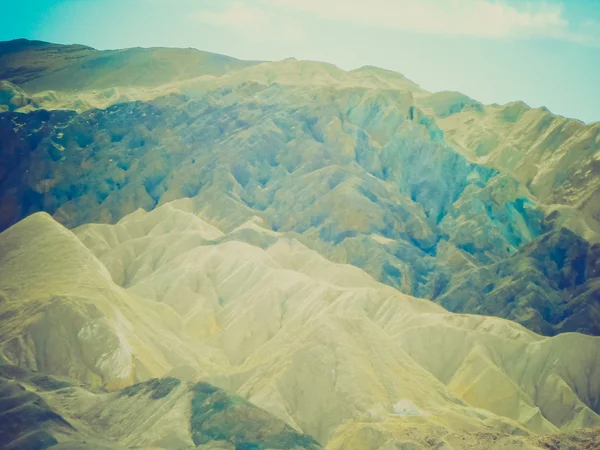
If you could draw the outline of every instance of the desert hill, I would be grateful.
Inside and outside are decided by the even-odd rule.
[[[503,435],[534,436],[600,425],[600,387],[597,383],[600,359],[598,338],[569,332],[547,339],[512,322],[492,317],[451,314],[430,301],[410,297],[378,282],[354,266],[332,263],[294,239],[265,228],[255,218],[226,234],[188,211],[189,202],[180,201],[162,206],[149,213],[138,211],[113,225],[89,224],[70,232],[44,214],[35,214],[0,235],[3,289],[2,358],[12,365],[78,379],[91,385],[118,388],[151,378],[169,375],[192,381],[201,379],[244,398],[323,444],[344,442],[360,430],[377,425],[387,440],[400,442],[410,427],[418,430],[411,435],[421,446],[433,428],[438,436],[495,430]],[[29,273],[30,283],[21,277]]]
[[[26,114],[12,111],[0,115],[4,159],[0,168],[1,201],[0,222],[4,228],[35,211],[44,210],[70,228],[92,221],[112,223],[140,208],[148,210],[177,199],[192,198],[193,212],[227,232],[254,216],[261,217],[272,230],[291,233],[304,244],[337,262],[354,264],[381,281],[412,295],[432,299],[455,311],[497,315],[519,321],[535,331],[550,335],[567,330],[598,334],[598,307],[597,274],[588,264],[566,264],[580,272],[577,284],[557,285],[535,266],[523,276],[521,252],[529,245],[546,246],[545,253],[552,253],[558,241],[544,236],[566,228],[583,240],[572,260],[585,260],[598,239],[596,221],[588,209],[543,202],[516,173],[476,162],[463,148],[454,147],[438,124],[460,114],[485,114],[486,108],[467,97],[450,93],[429,94],[401,75],[370,67],[348,72],[324,63],[289,60],[230,69],[221,75],[206,74],[186,81],[171,83],[155,100],[120,103],[83,112],[34,110]],[[502,279],[510,280],[513,289],[496,289],[499,263]],[[477,297],[464,288],[466,279],[477,277]],[[492,288],[494,304],[479,299]],[[582,192],[595,192],[593,185],[581,185]],[[123,68],[138,68],[135,57]]]
[[[519,104],[485,105],[458,92],[430,93],[401,74],[370,66],[347,72],[329,63],[309,61],[245,61],[192,49],[144,48],[100,51],[85,46],[18,40],[0,44],[0,443],[15,449],[143,448],[236,450],[297,449],[553,449],[596,448],[600,423],[600,219],[598,213],[600,128]]]
[[[78,90],[87,89],[102,89],[131,86],[154,87],[177,81],[185,80],[203,75],[221,75],[231,70],[247,67],[257,63],[243,61],[233,58],[192,49],[151,48],[133,48],[122,50],[113,50],[99,51],[89,47],[78,45],[62,45],[39,41],[29,41],[24,39],[0,43],[0,77],[20,86],[28,92]]]
[[[310,436],[296,432],[284,423],[241,398],[206,383],[187,383],[172,377],[148,380],[111,393],[95,390],[75,380],[41,374],[5,364],[0,366],[0,415],[3,419],[0,431],[5,448],[51,448],[65,450],[84,449],[121,450],[133,445],[137,448],[197,448],[207,450],[265,449],[265,444],[274,449],[313,449],[321,448]],[[433,426],[428,429],[428,436],[421,445],[418,441],[418,427],[413,426],[406,429],[400,441],[395,433],[407,416],[399,416],[397,421],[343,426],[337,434],[336,441],[327,447],[333,449],[341,448],[360,449],[372,447],[387,449],[421,449],[444,444],[445,439],[465,449],[488,448],[501,449],[520,448],[526,450],[546,449],[550,446],[560,449],[576,448],[593,449],[598,443],[597,429],[581,430],[541,436],[504,435],[500,433],[450,433],[442,426]],[[7,427],[15,419],[20,421],[17,427]]]

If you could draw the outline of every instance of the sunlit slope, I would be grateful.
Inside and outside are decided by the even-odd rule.
[[[0,235],[0,289],[2,296],[2,331],[1,354],[7,360],[24,368],[77,378],[92,385],[105,385],[112,388],[126,386],[138,379],[158,374],[162,375],[179,366],[204,367],[208,369],[219,360],[219,352],[212,353],[193,343],[181,332],[181,319],[169,308],[128,293],[113,282],[108,271],[81,243],[74,235],[45,214],[40,213],[26,219]]]
[[[480,316],[452,315],[430,301],[409,297],[374,280],[355,266],[334,264],[295,240],[262,227],[259,219],[252,219],[226,234],[190,212],[189,202],[181,201],[162,206],[149,213],[138,211],[114,225],[86,225],[75,230],[75,236],[43,214],[34,215],[0,234],[2,260],[0,278],[4,297],[2,321],[2,356],[11,364],[70,376],[99,385],[117,387],[168,373],[190,380],[201,378],[244,397],[292,426],[326,444],[343,423],[388,423],[406,417],[412,423],[418,416],[417,440],[425,439],[430,427],[441,427],[455,433],[496,431],[511,434],[547,433],[599,425],[600,387],[596,382],[600,369],[600,339],[573,333],[545,339],[508,320]],[[339,433],[355,433],[341,427]]]
[[[231,70],[243,68],[257,63],[192,49],[162,48],[132,48],[128,49],[99,51],[92,48],[78,45],[61,45],[22,39],[0,43],[0,79],[5,79],[18,85],[28,92],[90,90],[117,87],[156,87],[168,83],[208,75],[219,76]]]
[[[242,83],[252,82],[264,85],[275,83],[294,86],[333,86],[346,88],[357,87],[373,89],[395,90],[426,95],[427,92],[401,74],[374,67],[367,66],[347,72],[332,64],[321,62],[298,60],[294,58],[289,58],[282,61],[265,62],[235,71],[230,71],[214,81],[217,86],[230,86]],[[193,86],[194,81],[189,80],[188,86]],[[202,80],[195,81],[200,84]]]
[[[176,203],[161,207],[150,213],[136,213],[114,225],[86,225],[76,230],[77,235],[106,265],[115,280],[141,296],[171,305],[186,321],[186,329],[197,338],[224,351],[235,373],[210,376],[210,381],[237,392],[324,442],[332,429],[345,420],[380,421],[401,407],[426,417],[456,414],[473,418],[473,423],[496,423],[499,417],[469,410],[470,405],[515,421],[536,433],[598,424],[599,387],[594,381],[600,368],[598,339],[572,333],[546,340],[509,321],[484,317],[451,315],[430,302],[402,295],[395,290],[375,282],[355,267],[333,264],[297,242],[262,228],[254,219],[223,237]],[[215,233],[208,241],[206,232]]]

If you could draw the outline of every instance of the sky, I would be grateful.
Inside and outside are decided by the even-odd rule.
[[[487,104],[521,100],[533,107],[545,106],[554,113],[592,123],[600,119],[600,0],[296,0],[1,0],[3,4],[0,19],[0,40],[24,38],[67,44],[75,43],[88,45],[98,49],[110,49],[140,46],[191,47],[245,59],[260,60],[279,60],[287,57],[330,62],[346,70],[371,65],[399,71],[429,91],[454,90]]]

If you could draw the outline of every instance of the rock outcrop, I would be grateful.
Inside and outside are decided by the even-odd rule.
[[[159,448],[236,450],[241,449],[316,450],[322,447],[311,437],[297,432],[280,420],[243,399],[205,383],[189,383],[173,377],[156,378],[110,393],[95,391],[80,383],[24,370],[11,365],[0,365],[0,436],[3,448],[18,449],[34,448],[42,449],[54,446],[65,449],[87,448],[94,449]]]

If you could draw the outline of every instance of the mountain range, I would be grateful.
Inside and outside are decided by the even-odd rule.
[[[19,40],[0,44],[0,241],[0,412],[20,426],[0,428],[0,438],[16,448],[147,447],[233,449],[301,448],[358,449],[594,448],[599,443],[600,402],[600,123],[586,125],[519,102],[488,106],[457,92],[430,93],[399,73],[368,66],[348,72],[326,63],[289,59],[273,62],[245,61],[191,49],[154,48],[101,51],[82,46]]]

